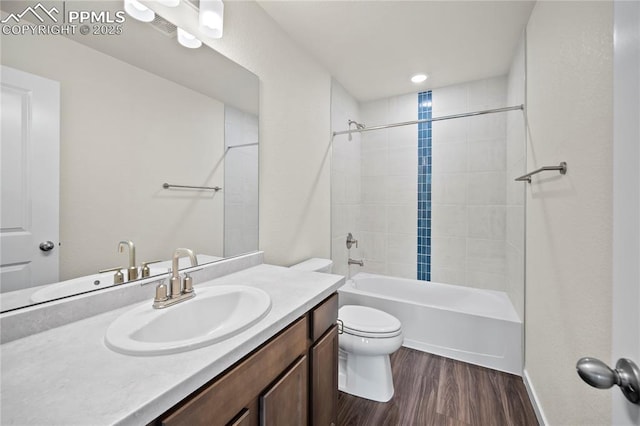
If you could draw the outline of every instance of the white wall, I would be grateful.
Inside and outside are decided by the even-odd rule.
[[[524,299],[525,285],[524,281],[525,243],[525,183],[513,181],[515,178],[526,173],[526,142],[525,117],[522,111],[506,113],[506,173],[505,177],[506,197],[506,232],[505,245],[506,267],[506,290],[514,307],[520,318],[524,321]],[[507,100],[507,106],[521,105],[525,103],[524,95],[525,89],[524,34],[514,56],[508,77]]]
[[[611,355],[612,245],[612,162],[613,2],[536,2],[527,27],[527,94],[528,126],[527,169],[532,170],[545,165],[557,165],[561,160],[568,163],[568,174],[548,173],[533,178],[532,184],[527,186],[526,259],[526,373],[549,425],[602,425],[611,423],[611,392],[591,388],[580,380],[575,371],[576,360],[586,355],[609,361]]]
[[[433,173],[432,178],[432,281],[496,290],[505,291],[507,270],[505,250],[506,228],[506,122],[508,114],[520,114],[518,111],[434,122],[432,128]],[[505,77],[497,77],[432,90],[433,117],[443,116],[506,106],[507,98],[507,81]]]
[[[259,224],[259,153],[258,140],[259,130],[258,117],[226,105],[225,110],[225,116],[224,193],[224,256],[229,257],[255,250],[258,246]]]
[[[332,272],[343,275],[349,275],[349,268],[354,273],[358,271],[358,266],[347,266],[349,256],[358,260],[362,254],[362,249],[354,246],[349,251],[346,246],[346,237],[350,231],[355,239],[361,238],[361,139],[360,133],[353,133],[350,141],[347,134],[333,137],[332,148],[331,173],[331,218],[332,242],[331,255],[334,263]],[[348,120],[360,121],[359,106],[353,97],[337,82],[333,79],[332,83],[331,106],[331,121],[332,131],[340,131],[348,129]]]
[[[331,236],[330,221],[330,135],[330,109],[331,77],[315,60],[284,33],[257,3],[251,2],[226,2],[224,38],[208,42],[213,48],[257,75],[260,81],[260,249],[265,251],[265,263],[290,265],[310,257],[330,257]]]
[[[362,196],[360,249],[365,260],[364,271],[381,274],[416,279],[417,259],[417,126],[406,126],[363,133],[361,155]],[[417,94],[410,94],[360,104],[361,121],[369,127],[377,125],[416,120],[418,115]]]
[[[36,36],[2,37],[2,64],[61,82],[60,219],[60,280],[95,273],[97,269],[127,265],[127,254],[116,252],[119,240],[133,240],[136,244],[138,261],[168,259],[176,247],[187,246],[199,253],[222,255],[223,197],[218,194],[169,191],[162,189],[162,182],[214,186],[222,183],[223,127],[224,112],[222,103],[59,36]]]

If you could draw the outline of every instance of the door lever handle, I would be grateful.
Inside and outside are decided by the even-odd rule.
[[[610,388],[614,385],[618,385],[625,396],[629,401],[635,404],[640,404],[640,370],[634,362],[628,359],[622,358],[617,361],[615,370],[611,368],[603,362],[598,359],[589,357],[584,357],[577,362],[576,367],[578,374],[587,384],[600,389],[606,389]]]

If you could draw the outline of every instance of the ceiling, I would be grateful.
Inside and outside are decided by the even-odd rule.
[[[274,1],[258,0],[261,6],[301,47],[313,55],[351,95],[361,102],[429,89],[506,74],[535,1],[397,1]],[[430,76],[425,82],[417,85],[410,82],[410,76],[424,72]]]

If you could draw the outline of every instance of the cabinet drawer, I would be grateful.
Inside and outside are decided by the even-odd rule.
[[[199,425],[225,425],[246,407],[251,404],[253,399],[282,373],[286,368],[307,351],[307,335],[309,327],[306,315],[299,320],[256,352],[248,357],[230,371],[191,397],[176,410],[161,420],[160,424],[169,426],[184,425],[194,426]]]
[[[333,325],[335,325],[338,314],[338,294],[336,292],[311,311],[311,340],[315,342]]]

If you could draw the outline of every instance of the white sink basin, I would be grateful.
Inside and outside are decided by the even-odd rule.
[[[233,337],[256,323],[270,311],[271,299],[267,293],[258,288],[243,286],[215,286],[196,290],[196,297],[163,309],[153,309],[151,300],[142,303],[119,317],[108,327],[105,337],[105,344],[114,351],[131,355],[155,355],[177,353],[203,347]]]

